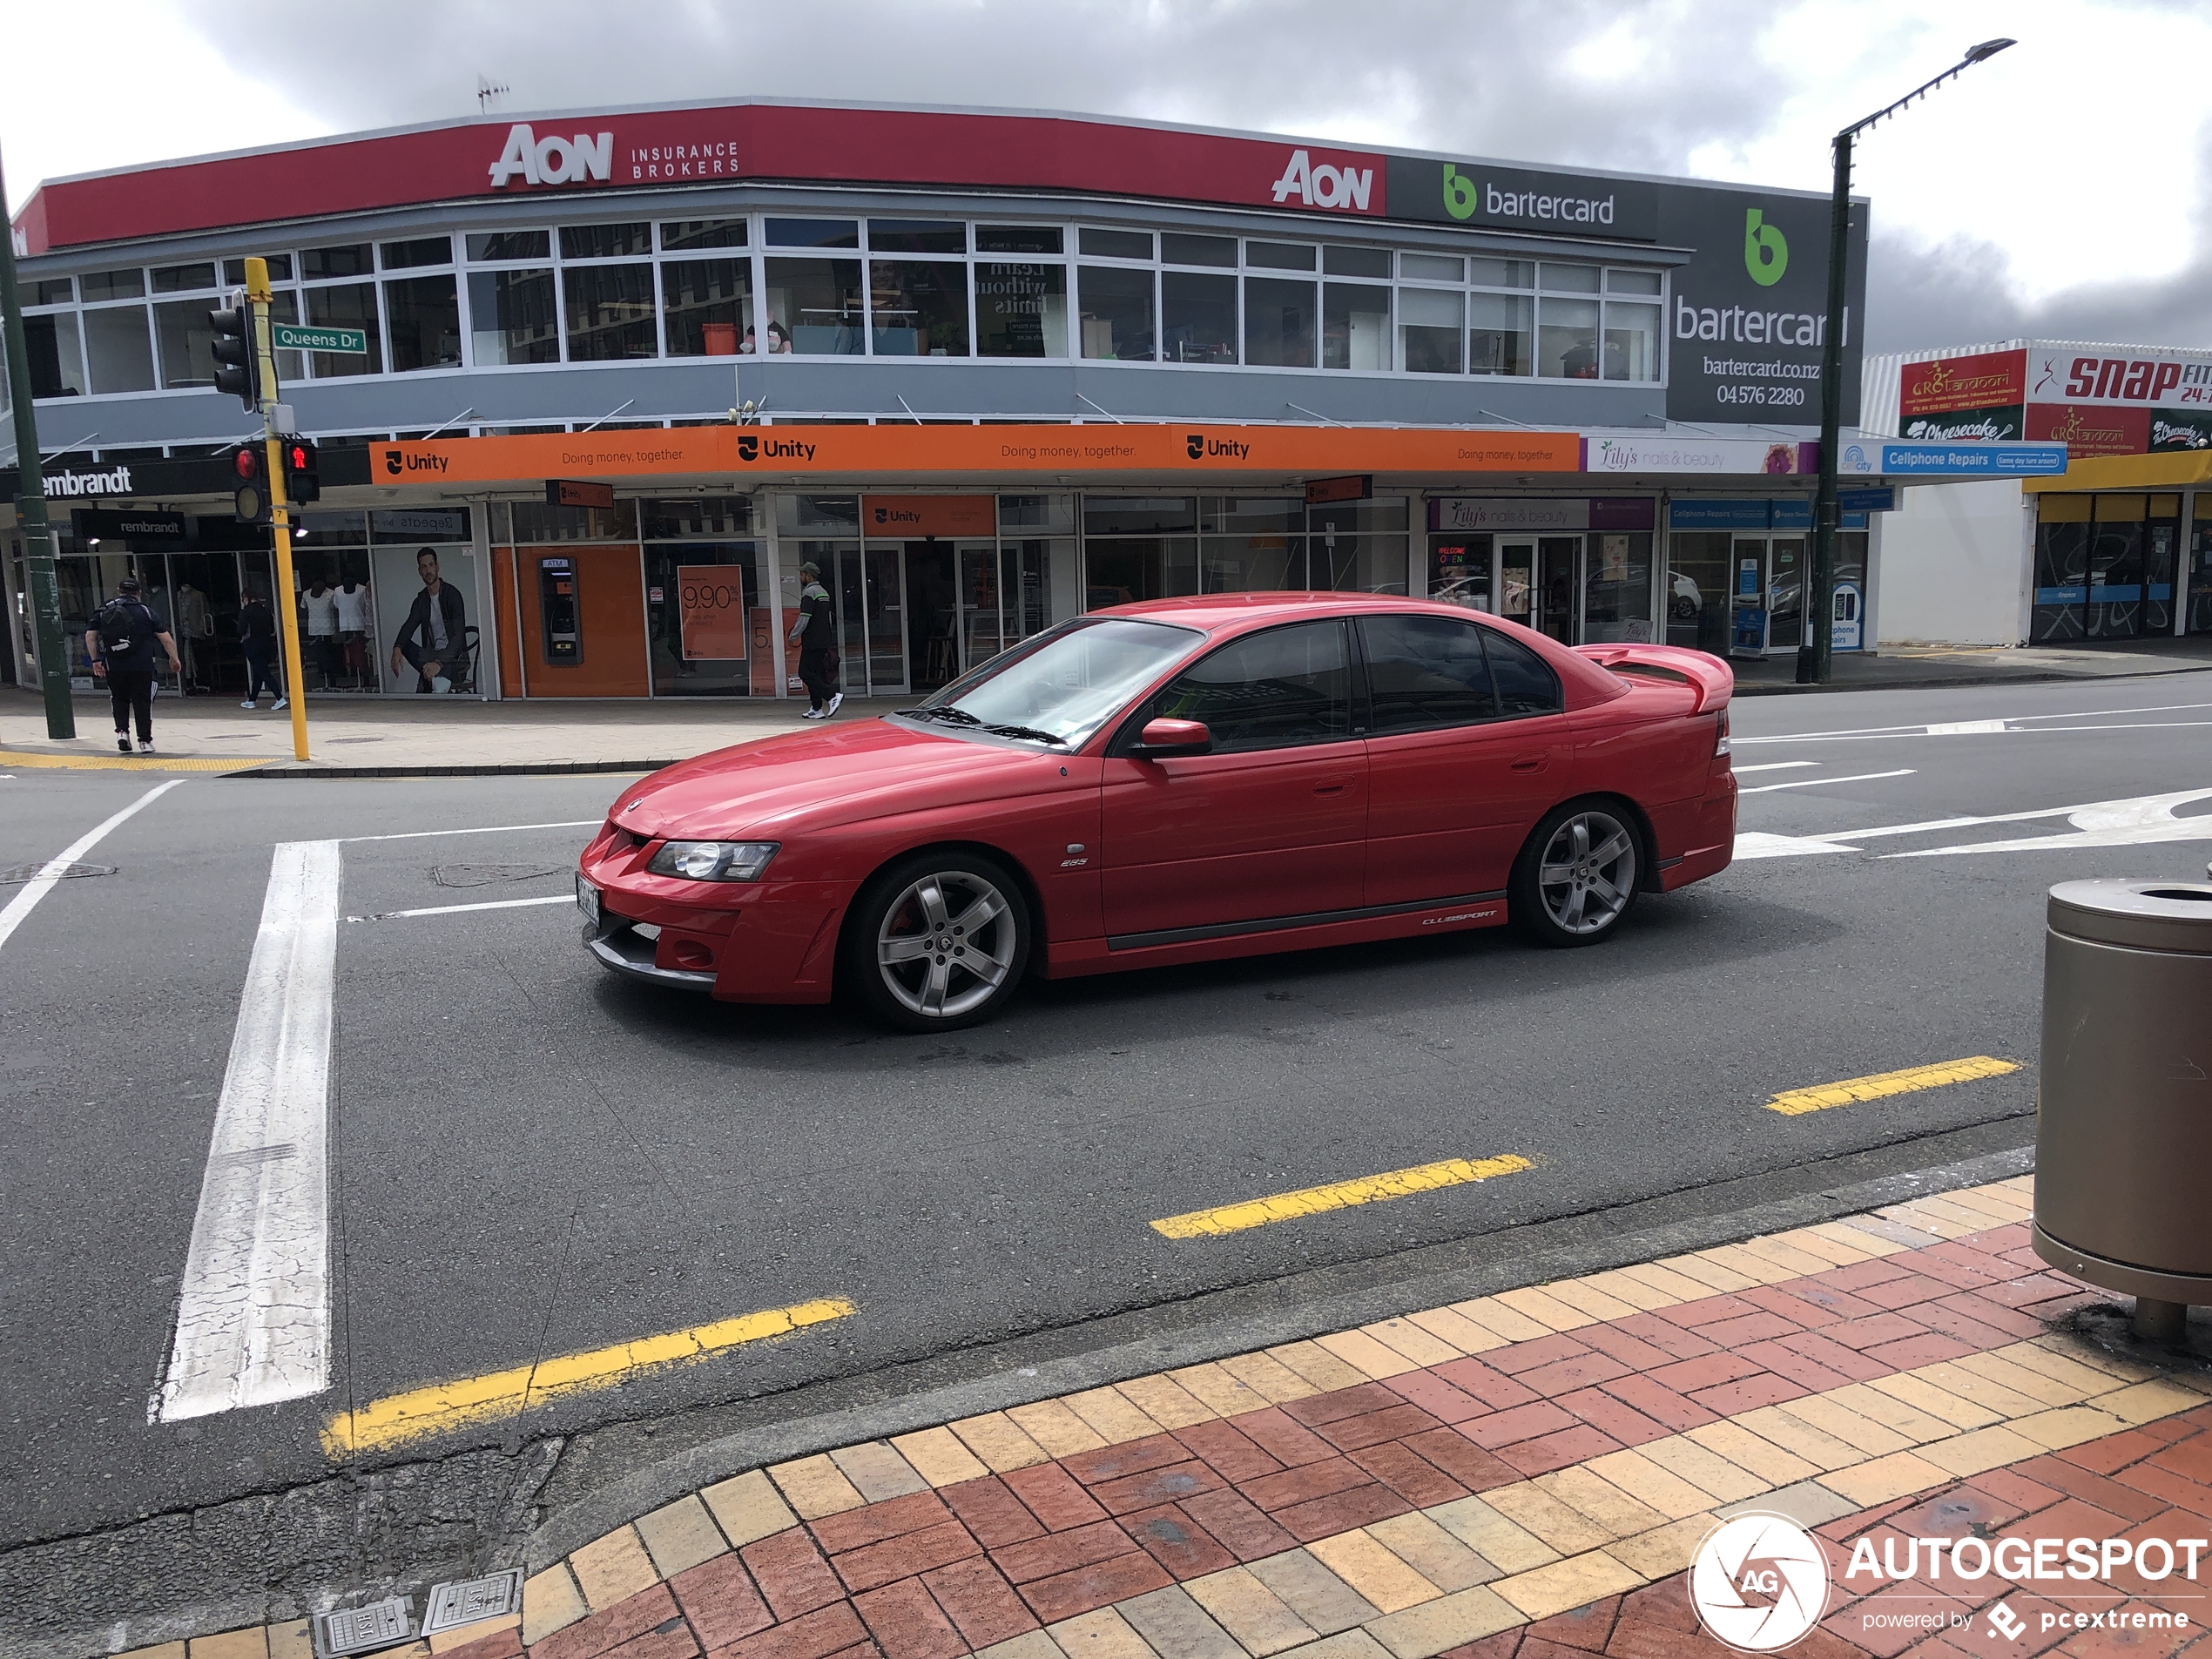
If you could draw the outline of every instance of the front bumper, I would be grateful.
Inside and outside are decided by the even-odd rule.
[[[658,985],[711,992],[718,976],[714,971],[665,968],[655,965],[660,930],[654,924],[636,922],[608,912],[603,893],[599,921],[584,926],[583,940],[588,950],[604,967],[627,977]]]

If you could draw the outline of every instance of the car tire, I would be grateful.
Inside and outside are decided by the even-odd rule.
[[[847,985],[862,1006],[882,1022],[909,1032],[948,1031],[975,1025],[993,1018],[1016,991],[1026,972],[1033,938],[1033,921],[1021,885],[1003,865],[981,853],[948,850],[912,854],[876,874],[856,900],[846,930],[844,969]]]
[[[1554,948],[1594,945],[1613,935],[1634,906],[1642,875],[1643,846],[1629,810],[1614,801],[1584,800],[1564,804],[1546,815],[1524,845],[1513,869],[1508,889],[1508,918],[1517,932],[1531,942]]]

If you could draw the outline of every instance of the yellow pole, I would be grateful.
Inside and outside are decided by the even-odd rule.
[[[291,718],[295,759],[305,763],[310,757],[293,559],[289,508],[285,491],[280,439],[276,431],[273,415],[276,384],[269,315],[271,295],[265,259],[249,257],[246,261],[247,295],[253,321],[265,428],[266,472],[272,512],[278,594],[275,597],[284,653],[285,686]]]

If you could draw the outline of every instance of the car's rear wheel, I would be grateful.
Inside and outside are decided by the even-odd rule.
[[[912,1031],[948,1030],[973,1025],[992,1018],[1014,994],[1026,969],[1032,934],[1030,916],[1019,884],[997,862],[978,854],[948,851],[916,854],[888,868],[871,882],[858,902],[846,940],[847,981],[873,1014],[890,1024]]]
[[[1622,812],[1604,804],[1583,802],[1557,807],[1537,826],[1515,863],[1508,894],[1510,920],[1520,933],[1534,942],[1556,948],[1596,944],[1614,933],[1635,904],[1641,872],[1639,836]]]

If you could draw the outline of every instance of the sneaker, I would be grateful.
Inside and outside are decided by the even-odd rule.
[[[151,738],[140,739],[138,746],[139,753],[149,754],[155,752],[155,745]]]
[[[833,694],[825,706],[823,712],[824,718],[829,718],[834,716],[844,699],[844,695],[840,691]]]
[[[825,709],[811,708],[802,712],[801,718],[811,720],[819,720],[825,718]]]
[[[256,699],[249,698],[241,701],[239,707],[251,710],[257,707]]]
[[[286,709],[288,705],[288,698],[280,697],[271,706],[271,711],[277,711]]]
[[[125,754],[132,753],[132,743],[127,732],[118,732],[117,737],[117,744],[118,751]]]

